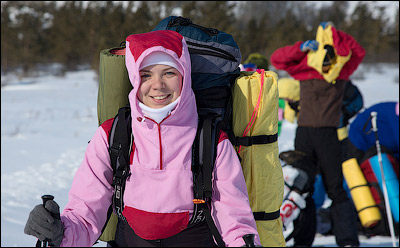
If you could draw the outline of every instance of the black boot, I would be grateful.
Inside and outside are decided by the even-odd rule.
[[[332,217],[333,233],[335,236],[337,245],[341,247],[347,246],[358,247],[359,245],[358,233],[357,222],[357,218],[354,206],[352,202],[348,198],[348,200],[337,203],[333,202],[331,209],[332,213]]]

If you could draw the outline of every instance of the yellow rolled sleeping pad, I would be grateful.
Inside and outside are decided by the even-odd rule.
[[[370,189],[364,176],[355,158],[351,158],[342,163],[342,170],[352,198],[360,219],[362,226],[366,228],[372,227],[378,223],[381,219],[381,215],[378,207],[371,193]]]
[[[278,213],[277,217],[260,219],[256,217],[256,223],[262,246],[267,247],[286,247],[286,243],[283,235],[282,226],[282,222],[279,212],[283,199],[284,182],[282,168],[279,158],[279,149],[277,139],[276,141],[265,143],[252,143],[252,145],[235,146],[242,160],[241,162],[249,196],[250,205],[254,214],[263,214],[268,215],[274,213]],[[263,70],[259,72],[241,72],[232,89],[233,95],[233,131],[236,137],[244,137],[277,136],[278,130],[278,78],[276,73]]]

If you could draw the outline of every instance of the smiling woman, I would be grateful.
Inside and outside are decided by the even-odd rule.
[[[37,205],[30,213],[24,230],[26,234],[35,236],[41,240],[50,239],[50,244],[56,246],[91,246],[97,241],[113,210],[118,222],[112,231],[112,236],[107,241],[118,246],[146,247],[161,244],[165,246],[195,246],[210,247],[215,246],[214,237],[219,244],[237,247],[244,246],[245,242],[260,246],[260,241],[255,220],[249,202],[245,180],[239,159],[225,132],[221,131],[216,138],[215,147],[209,147],[215,154],[215,159],[209,167],[210,183],[210,192],[214,192],[217,197],[205,196],[196,189],[203,182],[197,180],[197,170],[192,168],[199,165],[197,157],[193,157],[193,145],[197,139],[199,120],[195,95],[192,88],[191,61],[186,41],[178,32],[167,30],[159,30],[146,33],[132,34],[126,38],[125,65],[129,76],[129,80],[133,87],[129,94],[129,120],[123,119],[121,110],[116,118],[110,118],[100,125],[87,147],[83,161],[75,174],[69,194],[69,201],[60,215],[61,221],[53,223],[49,212],[58,213],[59,206],[54,200],[47,201],[45,206]],[[254,239],[245,240],[249,236]]]

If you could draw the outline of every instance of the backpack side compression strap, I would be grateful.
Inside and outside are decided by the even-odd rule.
[[[255,220],[272,220],[276,219],[280,217],[280,209],[276,210],[278,211],[268,213],[264,212],[253,212],[253,213]]]
[[[239,137],[235,137],[233,141],[232,140],[233,145],[238,146],[250,146],[254,144],[268,144],[277,141],[278,135],[277,133],[273,135],[267,135],[251,136]]]

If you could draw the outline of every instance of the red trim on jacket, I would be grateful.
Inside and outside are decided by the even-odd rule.
[[[144,239],[151,240],[162,239],[170,237],[179,233],[186,228],[189,222],[189,212],[173,213],[157,213],[140,210],[129,206],[125,206],[123,211],[123,215],[125,216],[127,221],[130,226],[138,236]]]
[[[107,142],[109,139],[109,137],[111,130],[114,119],[115,118],[111,118],[103,122],[103,124],[101,124],[101,126],[106,133],[107,135]]]
[[[106,120],[101,126],[105,132],[107,136],[107,142],[109,146],[109,138],[111,131],[112,126],[114,119],[115,118],[111,118],[111,119]],[[134,151],[135,149],[135,144],[133,141],[132,146],[132,147],[130,155],[130,164],[132,164]]]
[[[223,140],[228,139],[230,138],[228,136],[224,131],[220,130],[219,135],[219,137],[218,144],[222,142]]]

